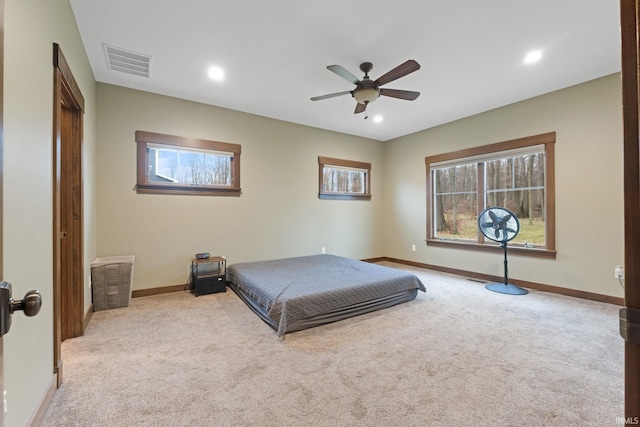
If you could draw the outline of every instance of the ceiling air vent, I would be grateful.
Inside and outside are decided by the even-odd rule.
[[[113,70],[135,75],[145,77],[149,77],[150,60],[151,56],[130,51],[105,44],[103,44],[109,68]]]

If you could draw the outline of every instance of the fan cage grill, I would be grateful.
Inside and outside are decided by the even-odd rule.
[[[520,230],[520,224],[516,215],[508,209],[501,207],[490,207],[483,211],[478,218],[478,225],[481,232],[484,236],[490,240],[501,243],[505,243],[515,238]]]

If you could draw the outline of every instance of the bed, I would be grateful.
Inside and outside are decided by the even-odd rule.
[[[418,291],[426,291],[425,287],[415,275],[401,270],[327,254],[257,262],[237,263],[229,266],[227,270],[227,278],[230,288],[263,320],[276,331],[279,337],[292,332],[336,321],[385,308],[415,299]]]

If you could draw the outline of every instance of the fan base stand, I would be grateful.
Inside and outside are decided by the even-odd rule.
[[[491,283],[484,286],[489,290],[495,292],[512,295],[522,295],[529,294],[527,290],[511,284],[497,283]]]

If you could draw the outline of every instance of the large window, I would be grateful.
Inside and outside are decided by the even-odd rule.
[[[359,162],[325,157],[319,157],[319,198],[324,199],[351,199],[370,200],[371,196],[370,189],[370,175],[371,167],[370,163]]]
[[[224,195],[240,196],[240,145],[212,141],[187,138],[141,131],[136,131],[136,141],[138,145],[137,156],[137,193],[144,193]]]
[[[554,151],[555,133],[539,135],[425,158],[427,169],[427,244],[462,248],[494,250],[499,244],[483,237],[478,229],[477,218],[485,208],[497,206],[505,207],[515,213],[520,221],[520,231],[517,237],[509,243],[511,249],[517,253],[546,257],[555,257]]]

